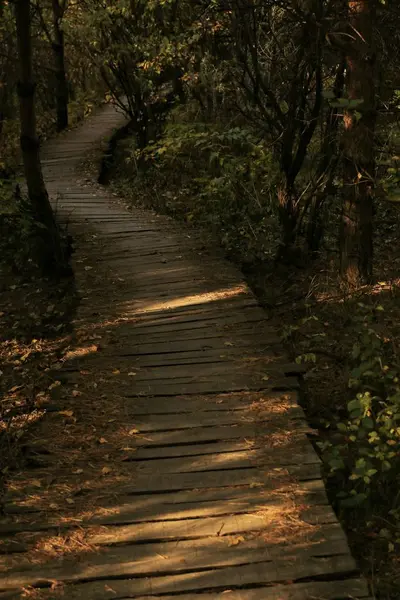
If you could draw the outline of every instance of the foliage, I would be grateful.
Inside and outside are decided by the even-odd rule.
[[[328,475],[341,482],[341,488],[337,495],[340,507],[354,507],[367,502],[379,503],[379,498],[386,495],[389,489],[399,484],[400,461],[400,366],[395,348],[379,331],[379,312],[384,310],[381,305],[371,308],[359,302],[358,325],[358,341],[353,345],[352,360],[353,365],[348,384],[353,396],[347,405],[348,417],[336,424],[338,443],[327,442],[321,445],[329,470]]]
[[[100,74],[93,70],[90,56],[84,50],[86,31],[82,25],[82,7],[77,3],[59,2],[65,5],[65,13],[62,27],[64,32],[66,48],[66,75],[68,79],[70,123],[72,125],[82,118],[90,107],[103,101],[106,90]],[[19,165],[19,119],[16,89],[18,76],[15,41],[16,37],[12,3],[0,2],[0,43],[2,50],[0,57],[0,174],[13,172]],[[53,20],[52,4],[47,0],[32,0],[33,62],[36,84],[37,131],[42,140],[55,132],[56,126],[56,75],[53,50],[54,44],[51,31]]]
[[[276,227],[277,212],[275,201],[278,167],[271,152],[263,141],[258,140],[252,128],[235,126],[218,127],[205,123],[171,123],[167,125],[165,133],[161,139],[149,145],[144,153],[147,169],[141,178],[151,185],[156,185],[159,201],[167,211],[178,214],[188,222],[200,224],[216,235],[226,250],[242,262],[265,259],[274,255],[276,251],[277,237],[272,233]],[[134,145],[127,163],[137,162],[139,154]],[[185,180],[173,185],[179,173],[185,173]]]

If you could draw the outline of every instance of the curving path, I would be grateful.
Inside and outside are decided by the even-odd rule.
[[[77,386],[83,374],[95,373],[101,384],[101,395],[125,411],[126,426],[133,432],[131,445],[124,449],[128,479],[112,485],[112,510],[83,519],[78,527],[85,535],[86,552],[78,559],[37,563],[24,556],[24,547],[15,549],[13,562],[2,561],[4,571],[0,578],[0,598],[36,597],[35,587],[47,598],[91,600],[122,599],[205,600],[318,600],[368,599],[368,590],[350,554],[344,534],[326,498],[317,457],[308,440],[304,413],[297,403],[298,369],[282,357],[279,339],[237,269],[204,247],[192,232],[166,218],[140,210],[129,211],[105,189],[87,182],[75,170],[87,153],[125,119],[111,106],[104,107],[79,127],[48,143],[43,152],[46,181],[60,219],[67,220],[78,239],[90,240],[91,261],[89,267],[80,245],[74,257],[77,280],[82,299],[74,326],[92,331],[91,339],[101,339],[101,352],[91,346],[66,358],[62,367],[66,385]],[[9,545],[24,531],[36,539],[51,529],[73,531],[79,525],[53,520],[51,515],[33,511],[22,519],[18,513],[28,492],[23,489],[0,524],[0,534]],[[112,379],[100,376],[107,371],[117,375]]]

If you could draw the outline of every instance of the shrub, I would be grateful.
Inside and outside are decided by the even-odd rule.
[[[385,310],[380,306],[372,308],[360,303],[358,316],[359,332],[352,353],[352,368],[348,384],[353,396],[347,404],[348,417],[343,420],[338,420],[335,443],[325,442],[321,444],[328,469],[328,476],[335,479],[340,486],[337,496],[340,507],[355,507],[368,503],[379,504],[379,498],[386,497],[389,488],[395,485],[398,489],[400,469],[400,367],[394,345],[379,332],[379,313]]]

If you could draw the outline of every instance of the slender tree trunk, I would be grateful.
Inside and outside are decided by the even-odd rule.
[[[277,259],[290,262],[294,252],[294,246],[296,239],[296,231],[298,219],[298,211],[295,193],[292,185],[287,182],[278,190],[279,212],[279,217],[282,230],[282,238]]]
[[[60,5],[58,0],[52,0],[53,16],[53,33],[54,39],[52,43],[52,49],[54,58],[56,73],[56,100],[57,122],[57,130],[62,131],[68,127],[68,110],[69,94],[65,63],[65,52],[64,33],[61,27],[61,21],[64,10]]]
[[[7,52],[7,57],[3,59],[5,66],[2,70],[3,72],[2,77],[3,81],[0,82],[0,136],[1,136],[6,116],[8,104],[8,91],[7,82],[8,50]],[[4,0],[0,0],[0,23],[3,22],[4,16]],[[4,30],[0,28],[0,43],[2,48],[6,47],[5,46],[5,41],[3,35]],[[7,51],[8,49],[8,43],[7,45]]]
[[[312,198],[310,209],[310,215],[307,230],[307,244],[309,253],[314,257],[319,253],[323,232],[323,222],[321,212],[321,208],[325,198],[324,192],[319,192]]]
[[[338,134],[340,119],[337,107],[330,107],[326,119],[323,112],[322,117],[324,124],[323,138],[321,146],[321,159],[317,169],[317,179],[325,178],[325,182],[324,187],[317,191],[311,202],[309,222],[307,229],[307,241],[308,249],[311,255],[317,255],[319,250],[324,230],[324,224],[321,212],[322,206],[329,195],[333,185],[333,181],[339,161]],[[334,90],[335,98],[339,98],[343,97],[344,83],[344,76],[346,65],[344,59],[338,67],[335,79]]]
[[[373,0],[349,0],[350,35],[354,38],[346,57],[346,86],[349,99],[363,101],[355,110],[351,108],[345,111],[344,120],[343,148],[344,156],[344,193],[340,243],[341,275],[351,286],[370,281],[372,274],[373,246],[373,203],[375,158],[374,137],[376,117],[375,100],[375,58],[373,44]]]
[[[35,92],[35,84],[33,80],[32,59],[30,0],[15,0],[15,11],[18,49],[20,69],[20,79],[18,83],[18,92],[20,108],[21,135],[20,140],[29,197],[34,218],[39,225],[40,236],[42,241],[40,253],[40,260],[45,271],[50,274],[65,266],[58,231],[43,178],[39,150],[39,143],[36,133]]]

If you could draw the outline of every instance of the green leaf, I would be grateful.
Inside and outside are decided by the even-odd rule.
[[[366,500],[368,496],[364,493],[358,493],[353,496],[345,499],[340,502],[341,506],[343,507],[350,508],[354,508],[362,505]]]

